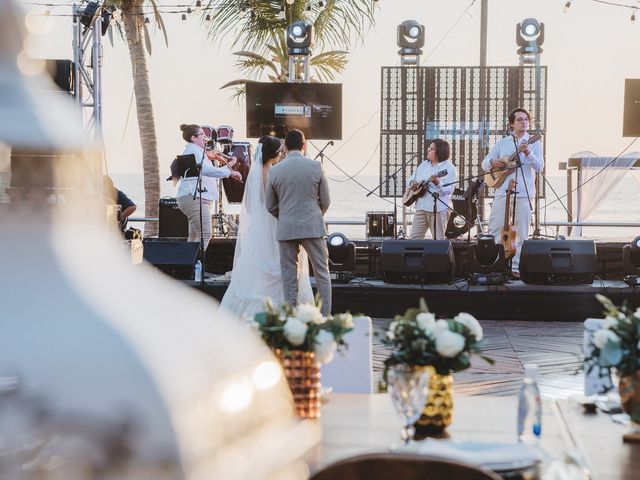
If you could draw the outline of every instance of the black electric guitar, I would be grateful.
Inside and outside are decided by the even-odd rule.
[[[423,197],[428,190],[428,185],[431,180],[427,180],[416,183],[412,186],[408,187],[403,196],[402,201],[405,206],[411,206],[417,199]],[[443,177],[447,175],[447,171],[446,169],[437,173],[433,177],[439,178]]]

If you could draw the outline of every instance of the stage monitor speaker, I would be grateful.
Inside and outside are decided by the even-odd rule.
[[[624,109],[623,118],[623,137],[636,137],[640,136],[640,79],[625,79]]]
[[[593,282],[596,269],[596,252],[594,240],[525,240],[522,247],[519,267],[521,280],[525,283],[534,284],[589,284]]]
[[[453,279],[455,268],[455,261],[452,246],[450,240],[383,240],[380,256],[380,267],[385,281],[391,283],[448,283]]]
[[[184,213],[179,208],[177,204],[177,199],[166,197],[159,200],[159,238],[165,238],[169,237],[176,238],[188,238],[188,220]],[[208,214],[208,211],[203,211],[203,214]]]
[[[145,240],[143,250],[143,258],[160,270],[169,275],[175,278],[182,279],[193,279],[195,264],[198,258],[200,245],[199,242],[169,241],[155,240]]]

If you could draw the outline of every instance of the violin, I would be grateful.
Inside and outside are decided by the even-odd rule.
[[[229,164],[229,168],[231,168],[237,163],[237,157],[233,156],[226,155],[222,152],[216,147],[212,146],[207,146],[206,149],[207,155],[209,159],[217,161],[222,166]]]

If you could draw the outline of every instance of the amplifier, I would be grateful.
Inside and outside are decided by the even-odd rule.
[[[166,197],[159,200],[159,238],[165,238],[169,237],[176,238],[188,238],[188,219],[178,207],[176,198]]]

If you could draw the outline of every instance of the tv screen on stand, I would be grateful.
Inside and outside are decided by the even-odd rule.
[[[246,86],[246,121],[247,137],[256,138],[266,135],[272,135],[283,138],[289,130],[300,129],[308,139],[319,139],[342,140],[342,84],[312,83],[270,83],[248,82]]]

